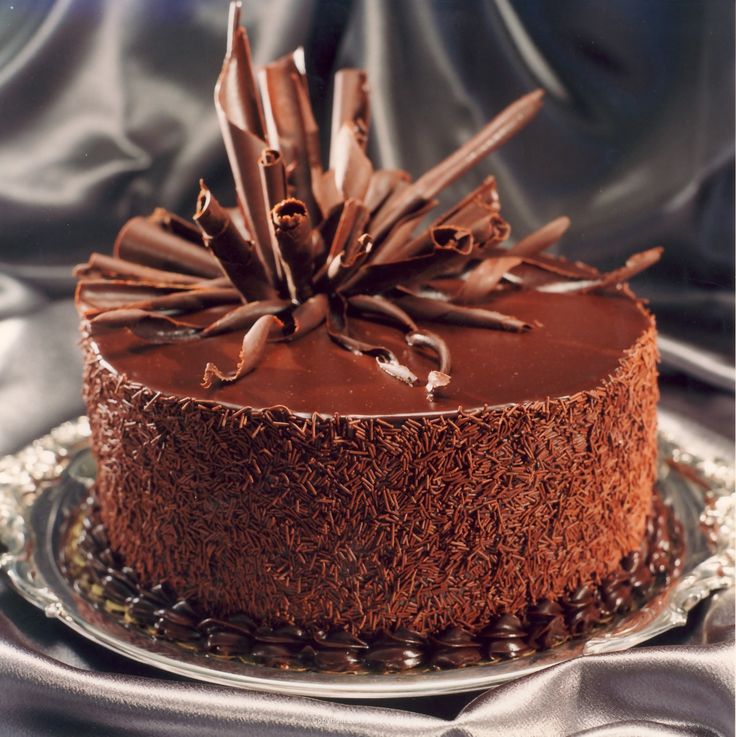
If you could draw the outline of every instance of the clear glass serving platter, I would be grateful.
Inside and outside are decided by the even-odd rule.
[[[582,655],[625,650],[686,622],[689,610],[716,590],[732,584],[734,575],[734,514],[736,507],[733,464],[724,458],[728,451],[721,448],[721,457],[700,437],[683,435],[671,418],[663,418],[666,430],[660,433],[659,489],[684,525],[687,549],[683,574],[672,585],[638,610],[589,636],[520,660],[443,671],[396,674],[334,674],[276,669],[197,653],[128,628],[81,597],[60,571],[57,562],[64,521],[87,495],[95,474],[94,460],[89,449],[89,427],[85,417],[61,425],[20,452],[0,460],[0,541],[7,551],[0,558],[0,567],[5,570],[13,586],[23,597],[80,634],[102,646],[137,661],[176,674],[213,683],[258,690],[331,698],[357,699],[410,697],[472,691],[495,686]]]

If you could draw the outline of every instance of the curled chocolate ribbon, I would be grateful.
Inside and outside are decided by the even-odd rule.
[[[96,254],[76,270],[78,306],[95,331],[128,329],[147,343],[203,340],[230,332],[245,332],[240,354],[231,372],[210,363],[204,368],[204,386],[236,382],[256,368],[271,341],[293,341],[323,326],[334,343],[351,352],[374,359],[381,371],[411,386],[422,383],[388,348],[363,342],[350,333],[350,317],[383,322],[401,331],[408,346],[419,354],[431,354],[436,363],[424,385],[430,398],[451,382],[451,356],[445,341],[416,321],[523,333],[538,326],[487,308],[498,289],[532,289],[551,293],[578,294],[612,289],[659,260],[661,248],[632,256],[622,268],[603,274],[591,268],[546,256],[543,251],[557,241],[569,226],[568,218],[559,218],[505,249],[511,229],[501,214],[495,178],[487,177],[471,192],[430,220],[441,192],[533,120],[542,105],[542,90],[532,91],[503,110],[466,143],[414,182],[405,171],[375,169],[366,153],[370,108],[368,81],[363,70],[347,69],[336,74],[328,169],[322,166],[319,133],[309,99],[303,53],[300,49],[255,71],[245,30],[240,24],[240,2],[231,3],[227,51],[215,90],[215,104],[235,184],[237,210],[225,209],[202,181],[193,224],[160,208],[147,218],[134,218],[120,231],[112,256]],[[202,313],[217,307],[209,324],[202,324]],[[185,321],[193,313],[201,313],[195,324]]]

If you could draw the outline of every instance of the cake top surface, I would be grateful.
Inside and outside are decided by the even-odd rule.
[[[125,374],[128,379],[158,391],[226,405],[262,408],[285,405],[294,413],[351,416],[424,414],[499,405],[568,396],[597,387],[616,370],[625,353],[652,324],[651,317],[639,303],[625,295],[564,295],[510,291],[494,299],[493,306],[512,311],[522,319],[541,319],[543,327],[524,334],[448,325],[434,326],[454,355],[453,382],[430,399],[374,367],[362,357],[336,348],[325,331],[314,331],[292,344],[274,343],[265,354],[258,369],[237,382],[202,387],[200,367],[209,360],[225,362],[238,352],[242,338],[235,332],[205,341],[151,345],[128,331],[111,331],[95,338],[101,356],[115,371]],[[409,350],[398,332],[374,322],[357,319],[353,325],[355,334],[365,340],[381,341],[417,375],[432,369],[432,357]],[[212,316],[203,312],[193,319],[205,323]]]
[[[602,274],[592,267],[546,256],[543,251],[558,241],[571,223],[563,216],[508,246],[510,228],[502,216],[495,178],[489,177],[448,210],[437,213],[440,193],[532,120],[541,106],[542,92],[537,89],[509,105],[460,148],[414,182],[405,171],[375,169],[365,152],[370,112],[368,82],[362,70],[342,69],[335,77],[329,163],[323,167],[317,126],[311,111],[303,55],[299,50],[257,70],[252,64],[247,36],[239,21],[240,2],[232,2],[226,57],[215,90],[215,104],[235,184],[237,208],[224,208],[202,180],[193,223],[163,210],[129,221],[118,236],[112,257],[94,253],[78,270],[77,304],[104,359],[132,379],[172,394],[258,408],[283,405],[305,413],[376,414],[424,413],[563,396],[596,386],[614,371],[622,355],[649,324],[650,319],[624,282],[659,259],[660,248],[631,257],[622,268]]]

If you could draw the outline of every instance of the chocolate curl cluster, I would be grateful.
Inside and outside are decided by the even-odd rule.
[[[423,382],[388,349],[356,339],[349,328],[352,317],[378,321],[402,332],[406,343],[419,354],[432,356],[436,364],[424,383],[430,398],[450,384],[451,358],[447,346],[435,333],[419,328],[416,321],[452,324],[474,328],[525,332],[536,326],[486,307],[498,290],[525,289],[574,294],[611,289],[659,260],[661,248],[633,256],[624,267],[608,273],[546,256],[543,251],[558,241],[569,226],[568,218],[559,218],[505,249],[511,229],[501,215],[495,179],[491,176],[427,224],[439,193],[529,123],[541,108],[542,90],[532,91],[503,110],[465,144],[414,182],[403,170],[375,170],[365,152],[370,118],[369,86],[364,71],[349,68],[336,74],[328,170],[323,170],[317,127],[309,100],[303,53],[300,49],[258,70],[253,67],[247,35],[239,23],[240,2],[231,3],[227,54],[215,90],[215,103],[235,183],[238,209],[224,209],[202,181],[193,224],[159,208],[148,218],[134,218],[121,231],[112,257],[95,254],[78,270],[78,300],[94,331],[129,329],[141,339],[156,342],[199,340],[233,331],[246,331],[236,369],[228,372],[208,363],[202,380],[205,386],[237,381],[257,367],[270,341],[294,341],[325,324],[330,338],[344,349],[375,359],[381,371],[412,386]],[[207,326],[190,324],[179,317],[217,307],[223,312]]]
[[[205,243],[212,252],[233,284],[247,301],[276,297],[276,291],[267,278],[263,262],[258,258],[256,245],[252,242],[245,240],[240,234],[227,213],[212,194],[203,181],[200,181],[200,192],[194,219],[202,230]]]
[[[284,270],[291,299],[295,302],[302,302],[313,294],[311,283],[312,257],[312,228],[307,206],[299,200],[291,198],[278,203],[271,212],[271,216],[277,241],[280,261]]]
[[[260,182],[258,160],[266,147],[266,131],[261,104],[254,76],[249,43],[245,29],[239,26],[241,4],[237,2],[230,5],[229,43],[223,66],[215,88],[215,105],[222,134],[234,179],[238,203],[255,248],[270,285],[275,287],[278,283],[271,231],[268,224],[268,209]]]

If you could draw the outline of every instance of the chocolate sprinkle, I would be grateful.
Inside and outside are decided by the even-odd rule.
[[[572,638],[584,636],[616,617],[640,606],[666,586],[684,550],[683,528],[656,493],[647,526],[646,556],[635,550],[623,557],[618,568],[599,584],[590,582],[553,600],[543,598],[512,613],[504,613],[472,631],[456,625],[426,636],[402,627],[354,634],[342,629],[325,630],[314,626],[301,627],[289,624],[256,626],[255,620],[242,613],[221,619],[208,616],[197,602],[179,599],[165,582],[149,589],[139,583],[132,569],[121,565],[115,568],[94,566],[90,562],[113,555],[93,498],[88,499],[69,520],[60,561],[63,572],[86,599],[126,626],[214,657],[259,663],[267,667],[339,673],[396,672],[451,669],[518,659],[558,646]],[[661,555],[665,567],[654,562]]]

